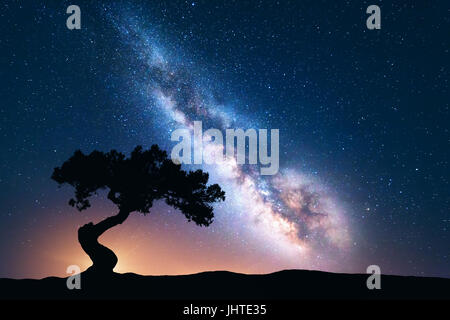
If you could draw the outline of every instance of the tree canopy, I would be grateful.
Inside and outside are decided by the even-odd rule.
[[[214,217],[212,203],[225,200],[225,193],[218,184],[207,185],[209,175],[201,170],[189,171],[182,170],[180,164],[176,164],[167,157],[167,153],[155,145],[149,149],[144,151],[140,145],[134,149],[129,157],[120,152],[112,150],[106,153],[99,151],[94,151],[87,155],[78,150],[60,167],[55,168],[52,177],[59,185],[66,184],[72,185],[75,189],[75,197],[70,199],[69,204],[81,211],[90,207],[89,198],[99,190],[104,189],[108,191],[107,198],[117,205],[120,211],[132,212],[136,211],[144,214],[149,213],[154,201],[163,198],[167,204],[181,210],[188,220],[193,221],[197,224],[207,226],[212,222]]]

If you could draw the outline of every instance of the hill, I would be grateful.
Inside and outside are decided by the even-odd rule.
[[[0,299],[170,299],[191,300],[204,299],[234,299],[369,299],[450,299],[450,279],[442,278],[411,277],[401,276],[381,275],[381,290],[368,290],[366,284],[367,274],[342,274],[301,270],[287,270],[269,274],[259,275],[248,275],[223,271],[207,272],[189,275],[173,276],[144,276],[130,273],[124,274],[113,274],[99,278],[85,272],[81,274],[81,290],[69,290],[66,286],[66,278],[49,277],[40,280],[26,279],[21,280],[11,279],[0,279]]]

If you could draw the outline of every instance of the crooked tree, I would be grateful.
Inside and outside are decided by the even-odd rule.
[[[145,214],[149,213],[154,201],[163,198],[167,204],[180,210],[189,221],[193,221],[199,226],[209,226],[214,216],[212,203],[225,200],[225,194],[218,184],[207,185],[209,175],[201,170],[187,172],[181,169],[181,165],[173,163],[157,145],[153,145],[150,149],[146,150],[139,146],[134,149],[129,157],[115,150],[106,153],[98,151],[94,151],[87,155],[78,150],[60,167],[54,169],[52,177],[59,185],[68,184],[75,188],[75,196],[69,200],[69,204],[81,211],[90,207],[89,198],[99,190],[103,189],[107,190],[107,198],[118,207],[118,213],[103,220],[96,224],[91,222],[79,228],[78,237],[81,246],[91,259],[94,264],[88,269],[92,272],[111,273],[118,260],[113,251],[102,245],[98,241],[99,236],[109,229],[124,222],[133,211]]]

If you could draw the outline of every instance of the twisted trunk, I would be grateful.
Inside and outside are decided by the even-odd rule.
[[[107,230],[115,226],[124,222],[129,216],[130,212],[126,210],[120,210],[118,214],[107,218],[96,224],[90,223],[86,224],[78,229],[78,239],[83,249],[89,256],[93,263],[93,264],[88,270],[103,273],[112,273],[115,266],[116,266],[118,259],[114,252],[98,242],[98,238]]]

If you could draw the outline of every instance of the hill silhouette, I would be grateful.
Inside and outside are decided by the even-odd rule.
[[[81,274],[81,290],[69,290],[66,286],[66,278],[49,277],[40,280],[26,279],[21,280],[13,279],[0,279],[0,299],[7,299],[161,299],[183,299],[187,300],[206,299],[336,299],[450,299],[450,279],[385,275],[381,275],[381,290],[368,290],[366,284],[367,274],[341,274],[316,271],[296,270],[285,270],[269,274],[257,275],[250,275],[223,271],[205,272],[196,274],[175,276],[144,276],[131,273],[121,274],[116,273],[100,278],[85,272]]]

